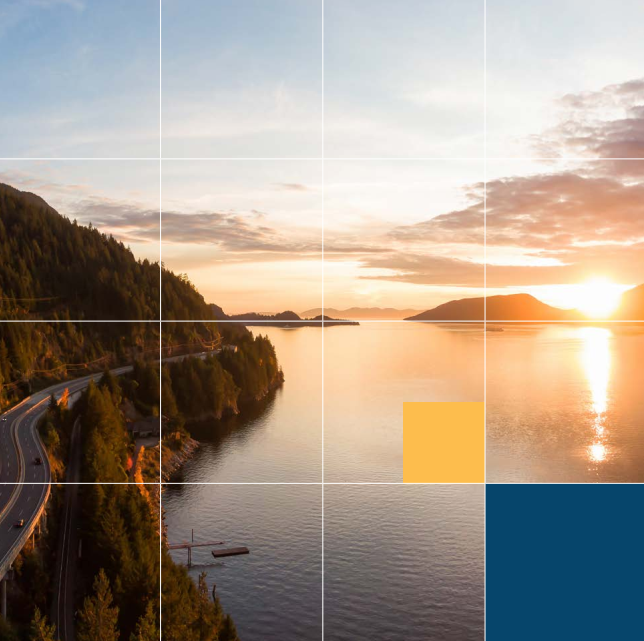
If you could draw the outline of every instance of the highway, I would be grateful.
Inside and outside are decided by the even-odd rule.
[[[30,396],[0,417],[0,579],[4,576],[35,526],[49,494],[51,475],[48,459],[37,432],[38,421],[46,410],[52,393],[58,398],[66,388],[72,394],[85,388],[91,380],[99,380],[103,373],[99,373],[54,385]],[[131,365],[112,370],[116,376],[131,370]],[[24,526],[20,528],[15,525],[20,520],[24,520]],[[41,458],[42,464],[38,465],[34,462],[37,457]]]

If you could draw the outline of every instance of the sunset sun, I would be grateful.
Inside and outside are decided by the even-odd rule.
[[[621,296],[624,290],[623,286],[613,283],[607,279],[603,278],[596,278],[578,285],[575,289],[575,307],[588,317],[595,319],[601,319],[609,317],[616,309],[619,305]]]

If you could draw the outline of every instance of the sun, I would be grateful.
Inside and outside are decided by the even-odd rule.
[[[620,302],[624,287],[614,283],[604,278],[595,278],[579,285],[575,287],[575,291],[574,296],[576,300],[574,306],[590,319],[603,319],[609,317],[616,309]]]

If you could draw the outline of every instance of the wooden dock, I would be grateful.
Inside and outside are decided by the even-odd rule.
[[[214,547],[219,545],[223,545],[226,541],[217,541],[201,542],[195,543],[194,539],[190,542],[184,542],[173,544],[168,544],[168,549],[172,550],[185,549],[187,550],[188,556],[187,563],[188,567],[192,567],[192,549],[196,547]],[[218,549],[212,550],[212,554],[214,558],[219,558],[240,555],[249,554],[249,549],[246,547],[234,547],[236,548]]]
[[[220,549],[212,550],[213,557],[218,558],[232,556],[240,555],[249,554],[249,549],[246,547],[234,547],[236,548]]]

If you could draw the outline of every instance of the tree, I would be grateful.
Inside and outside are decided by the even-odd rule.
[[[117,627],[118,613],[118,608],[112,606],[112,595],[108,579],[103,569],[101,569],[95,579],[93,586],[95,596],[85,598],[83,608],[79,616],[77,635],[77,641],[118,641],[120,635]]]
[[[30,635],[29,637],[30,641],[55,641],[55,626],[47,624],[47,618],[42,615],[38,607],[36,606],[30,628]]]
[[[159,637],[158,616],[151,600],[147,605],[145,613],[141,617],[138,622],[135,630],[130,637],[130,641],[158,641]]]
[[[197,617],[195,622],[195,626],[197,633],[197,638],[201,641],[209,641],[216,639],[217,621],[216,613],[211,602],[206,581],[206,571],[199,574],[198,583],[198,588]]]

